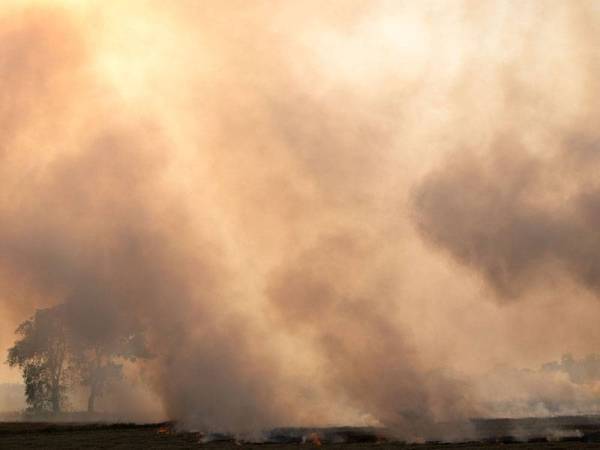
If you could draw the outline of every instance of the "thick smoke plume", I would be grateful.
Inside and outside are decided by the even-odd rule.
[[[427,236],[447,249],[459,260],[481,272],[494,288],[505,297],[516,297],[533,284],[533,280],[548,284],[549,274],[556,270],[565,270],[577,281],[595,292],[600,288],[600,261],[597,255],[600,249],[596,231],[600,222],[600,193],[596,173],[600,160],[600,142],[591,137],[574,135],[556,144],[562,147],[556,154],[540,156],[529,155],[527,149],[517,141],[500,142],[492,146],[491,155],[479,156],[462,154],[446,167],[429,175],[418,189],[416,197],[420,226]]]
[[[0,279],[1,343],[8,348],[17,324],[40,307],[66,302],[68,319],[82,341],[103,341],[130,329],[143,329],[154,358],[129,368],[159,400],[161,413],[189,428],[246,432],[281,425],[378,424],[408,439],[437,435],[440,424],[508,410],[505,397],[494,399],[494,377],[487,375],[499,365],[536,367],[567,352],[582,355],[593,351],[600,335],[593,317],[600,312],[596,229],[599,222],[597,69],[600,10],[595,2],[415,2],[379,1],[201,2],[32,0],[2,2],[0,17]],[[594,399],[595,393],[561,379],[539,393],[549,402],[567,397],[571,408]],[[13,382],[16,375],[3,368],[0,374]]]

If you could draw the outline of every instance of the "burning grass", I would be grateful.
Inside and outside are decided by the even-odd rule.
[[[483,434],[477,441],[459,443],[427,442],[419,444],[413,443],[394,442],[383,436],[382,430],[374,428],[338,427],[328,428],[281,428],[265,432],[261,442],[249,442],[241,437],[223,433],[204,433],[179,430],[174,422],[167,422],[151,424],[113,423],[0,422],[0,449],[42,448],[46,449],[115,448],[172,448],[253,449],[336,448],[365,449],[369,448],[384,449],[410,449],[414,450],[457,449],[465,450],[509,448],[518,450],[543,448],[556,450],[600,448],[600,417],[573,417],[571,418],[482,420],[476,423]],[[542,432],[549,429],[554,431],[547,436]],[[528,434],[518,436],[509,430]]]

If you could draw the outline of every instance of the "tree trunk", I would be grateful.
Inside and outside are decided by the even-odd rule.
[[[61,389],[61,382],[63,366],[65,355],[64,329],[62,331],[59,342],[55,347],[54,353],[55,361],[53,365],[54,370],[52,384],[52,409],[54,414],[60,413]]]
[[[52,408],[53,413],[56,414],[60,413],[60,387],[57,383],[52,386],[52,392],[51,396]]]
[[[95,413],[95,400],[98,393],[98,389],[100,381],[99,376],[100,378],[101,374],[100,370],[102,361],[102,354],[100,349],[98,346],[94,349],[95,353],[95,361],[91,372],[90,389],[90,393],[88,399],[88,406],[87,413]]]
[[[88,398],[88,403],[87,412],[89,413],[93,413],[95,412],[95,408],[96,388],[96,383],[92,381],[91,387],[90,394]]]

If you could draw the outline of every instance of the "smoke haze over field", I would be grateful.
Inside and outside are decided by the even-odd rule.
[[[579,358],[598,351],[600,212],[599,58],[600,8],[595,1],[390,1],[386,0],[302,1],[24,1],[10,0],[0,5],[0,344],[7,349],[14,340],[13,329],[37,308],[66,302],[69,320],[82,340],[100,340],[135,326],[144,330],[154,357],[128,369],[147,387],[147,396],[140,394],[139,408],[147,410],[157,397],[157,412],[193,428],[244,431],[279,425],[381,424],[410,439],[433,434],[437,423],[477,416],[597,412],[600,397],[595,382],[577,383],[561,372],[527,371],[570,351]],[[18,381],[18,374],[2,367],[0,381]]]

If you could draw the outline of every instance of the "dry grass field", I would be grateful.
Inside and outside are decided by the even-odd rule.
[[[93,448],[138,449],[186,449],[197,448],[220,449],[305,449],[314,447],[344,449],[403,449],[426,450],[441,449],[445,450],[458,449],[464,450],[489,449],[517,450],[534,449],[583,449],[600,448],[599,426],[593,426],[588,422],[582,423],[581,428],[585,431],[577,436],[565,437],[560,440],[552,441],[542,437],[529,438],[523,443],[509,437],[495,438],[488,437],[478,442],[409,444],[398,442],[376,442],[373,436],[352,434],[348,442],[319,442],[314,438],[315,434],[309,434],[310,439],[295,439],[299,435],[281,442],[257,443],[243,443],[221,436],[219,440],[208,442],[198,433],[188,432],[176,432],[170,424],[147,424],[143,425],[122,423],[114,424],[82,423],[9,422],[0,423],[0,449],[70,449]],[[498,425],[498,431],[502,432],[503,423],[487,422],[488,431]]]

